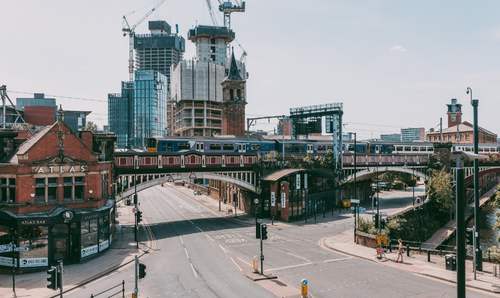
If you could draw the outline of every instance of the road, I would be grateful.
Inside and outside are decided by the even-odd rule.
[[[189,193],[170,186],[154,188],[141,192],[139,198],[145,219],[150,225],[156,239],[156,249],[140,260],[147,265],[147,275],[139,284],[141,297],[274,297],[292,291],[298,295],[299,281],[304,278],[309,280],[311,293],[317,297],[455,297],[455,287],[451,284],[421,277],[414,274],[339,253],[320,247],[320,239],[352,228],[352,216],[339,214],[319,219],[318,224],[283,224],[269,225],[269,239],[264,242],[265,272],[279,276],[275,283],[254,282],[244,276],[249,271],[251,258],[258,253],[258,242],[255,238],[255,229],[252,218],[240,219],[222,218],[214,211],[203,205]],[[119,271],[89,284],[83,289],[71,293],[66,297],[87,297],[122,280],[126,281],[128,293],[131,289],[133,273],[132,266],[126,266]],[[468,297],[492,297],[478,292],[470,292]]]

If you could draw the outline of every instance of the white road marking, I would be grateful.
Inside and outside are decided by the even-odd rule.
[[[343,257],[345,258],[330,259],[324,260],[323,263],[327,263],[340,261],[349,260],[353,258],[351,257]]]
[[[219,243],[219,247],[224,251],[222,252],[227,253],[227,249],[225,248],[220,244]]]
[[[198,279],[198,274],[194,267],[194,266],[191,262],[190,264],[191,268],[194,275],[196,279],[197,277]]]
[[[250,267],[251,267],[251,264],[243,259],[239,257],[237,257],[237,259]]]
[[[285,253],[296,258],[303,260],[303,261],[311,263],[311,260],[308,259],[299,255],[293,254],[295,253],[287,252]]]
[[[182,236],[179,236],[181,244],[184,246],[184,242]]]
[[[311,262],[307,262],[305,263],[304,263],[293,265],[286,266],[274,268],[267,269],[266,271],[278,271],[287,269],[291,269],[310,265],[314,264]]]
[[[188,259],[190,259],[189,253],[188,252],[186,248],[187,247],[184,247],[184,251],[187,258]]]
[[[230,258],[233,263],[239,270],[240,271],[242,272],[243,270],[236,262],[231,256]]]

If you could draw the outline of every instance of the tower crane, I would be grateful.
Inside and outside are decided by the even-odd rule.
[[[122,28],[123,36],[129,36],[129,68],[128,66],[129,72],[129,80],[132,81],[134,72],[134,48],[135,28],[139,25],[145,20],[153,13],[162,5],[167,1],[165,0],[161,0],[140,19],[131,27],[126,16],[123,16],[123,23]]]
[[[234,0],[235,4],[229,0],[218,0],[219,6],[219,11],[223,13],[224,17],[224,26],[231,30],[231,13],[236,12],[245,12],[246,8],[245,1]],[[206,0],[207,5],[209,12],[213,25],[218,26],[217,18],[215,16],[214,11],[211,4],[211,0]],[[236,38],[235,41],[242,52],[240,59],[240,61],[244,63],[247,55],[246,51],[241,44]]]

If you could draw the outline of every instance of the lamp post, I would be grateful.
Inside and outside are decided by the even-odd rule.
[[[464,212],[465,206],[465,197],[464,176],[463,161],[460,157],[456,157],[456,211],[457,233],[456,237],[457,257],[457,273],[456,277],[457,283],[457,298],[465,298],[465,259],[466,255],[465,246],[465,216]]]
[[[474,272],[478,270],[482,271],[482,253],[480,248],[479,227],[479,195],[480,197],[479,188],[479,160],[475,158],[473,162],[474,172],[474,178],[473,182],[474,188],[474,233],[473,237],[475,241],[474,242]],[[473,110],[473,125],[474,135],[473,144],[474,154],[478,154],[479,135],[478,118],[478,109],[479,99],[473,99],[472,93],[472,89],[468,86],[466,93],[470,95],[470,99]]]
[[[353,132],[354,138],[354,198],[356,201],[357,197],[357,188],[356,190],[357,184],[356,186],[357,182],[357,133],[355,132]],[[355,221],[355,225],[357,228],[358,220],[357,215],[357,211],[358,209],[356,207],[355,212],[356,212],[355,217],[356,223]],[[359,202],[357,207],[359,208]]]

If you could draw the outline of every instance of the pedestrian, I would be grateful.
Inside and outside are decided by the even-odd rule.
[[[396,262],[399,262],[400,259],[402,260],[400,262],[403,263],[403,258],[404,248],[403,243],[401,239],[398,239],[398,253]]]

